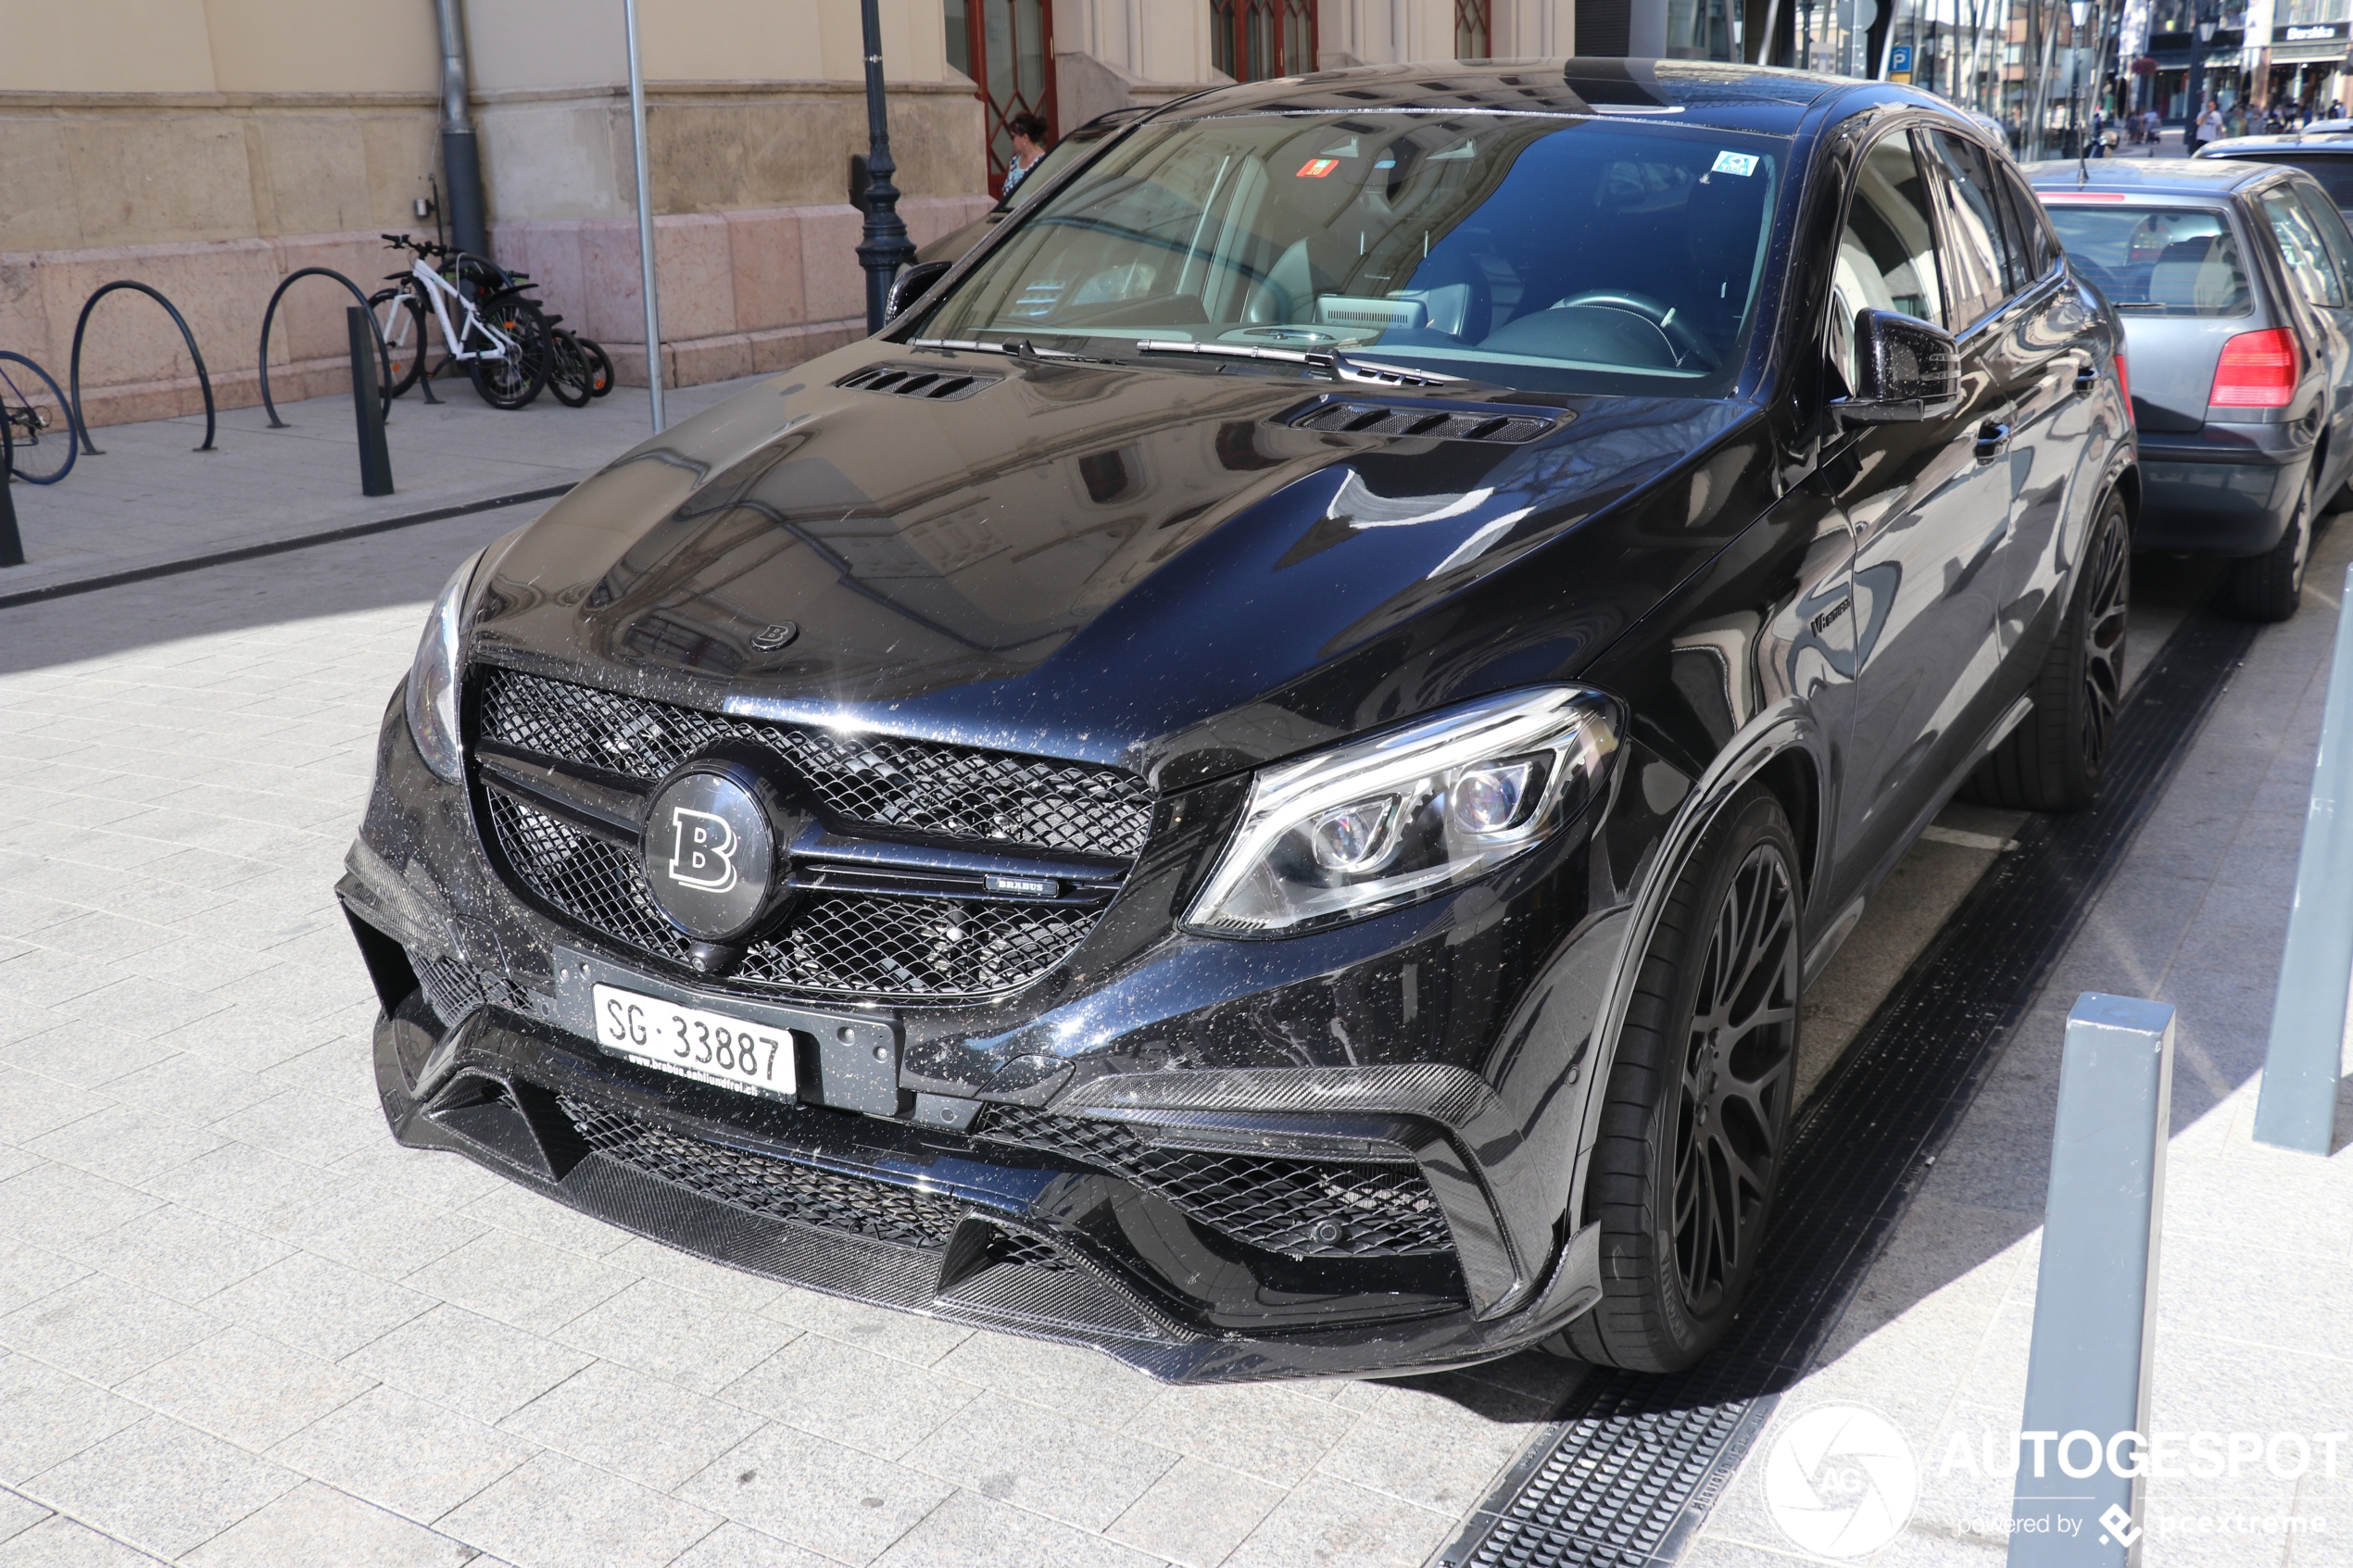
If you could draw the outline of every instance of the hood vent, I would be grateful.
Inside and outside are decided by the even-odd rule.
[[[1000,379],[998,374],[887,364],[866,367],[835,383],[837,386],[933,401],[951,401],[972,396]]]
[[[1527,412],[1471,412],[1459,409],[1434,409],[1419,405],[1391,406],[1373,403],[1334,402],[1318,405],[1290,421],[1299,429],[1368,434],[1516,444],[1531,441],[1554,427],[1558,415]]]

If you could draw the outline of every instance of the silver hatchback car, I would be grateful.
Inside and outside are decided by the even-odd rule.
[[[2314,518],[2353,473],[2353,234],[2326,192],[2307,172],[2259,162],[2221,160],[2042,164],[2026,170],[2078,271],[2102,290],[2126,327],[2131,398],[2139,432],[2145,494],[2135,529],[2135,547],[2208,554],[2233,559],[2228,596],[2238,613],[2268,621],[2288,619],[2298,605]]]

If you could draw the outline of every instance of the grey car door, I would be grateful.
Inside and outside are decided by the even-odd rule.
[[[1996,464],[2007,443],[2000,431],[2006,406],[1980,335],[1961,347],[1962,407],[1944,419],[1865,428],[1824,470],[1847,474],[1841,497],[1856,528],[1856,707],[1837,834],[1843,875],[1832,907],[1875,882],[1900,853],[1991,718],[1983,711],[1996,658],[1994,596],[1985,570],[1999,551],[2007,524],[2009,482]],[[1852,323],[1860,307],[1895,309],[1951,328],[1953,319],[1931,186],[1907,131],[1883,134],[1859,162],[1833,267],[1828,335],[1831,374],[1853,385]]]
[[[2268,189],[2261,194],[2268,215],[2292,202],[2303,222],[2284,225],[2309,235],[2322,253],[2317,266],[2301,266],[2291,260],[2289,270],[2306,297],[2334,329],[2329,346],[2335,359],[2332,380],[2331,433],[2327,470],[2321,476],[2319,494],[2325,499],[2344,479],[2353,457],[2353,240],[2339,211],[2318,187],[2299,178]],[[2284,217],[2273,217],[2271,226],[2285,257],[2291,241],[2283,232]]]

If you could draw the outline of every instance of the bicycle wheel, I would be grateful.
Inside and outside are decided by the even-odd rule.
[[[580,338],[580,342],[591,362],[591,395],[599,398],[610,395],[617,382],[611,359],[601,345],[593,340]]]
[[[12,351],[0,350],[0,415],[8,424],[8,453],[6,472],[32,484],[51,484],[62,479],[72,468],[76,456],[76,429],[69,402],[52,377],[32,359]],[[23,367],[23,373],[11,374],[9,364]]]
[[[593,396],[593,371],[591,363],[578,338],[570,332],[558,328],[552,331],[547,388],[567,408],[584,408]]]
[[[508,299],[483,307],[480,319],[491,340],[484,346],[491,350],[466,361],[478,394],[493,408],[512,411],[529,404],[546,385],[550,357],[547,330],[536,310],[524,302]]]
[[[419,382],[426,356],[427,320],[423,307],[409,288],[387,288],[370,296],[370,307],[383,332],[389,357],[390,381],[384,386],[383,396],[387,402],[401,395]]]

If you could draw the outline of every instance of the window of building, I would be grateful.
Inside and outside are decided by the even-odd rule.
[[[1483,60],[1492,57],[1491,0],[1455,0],[1455,58],[1462,60]]]
[[[1212,54],[1214,67],[1239,82],[1255,82],[1315,70],[1317,42],[1315,0],[1211,0]]]
[[[946,51],[950,63],[973,80],[984,105],[990,194],[1000,194],[1013,154],[1009,123],[1017,114],[1033,113],[1047,120],[1050,137],[1059,133],[1053,94],[1051,8],[1048,0],[945,0]]]

